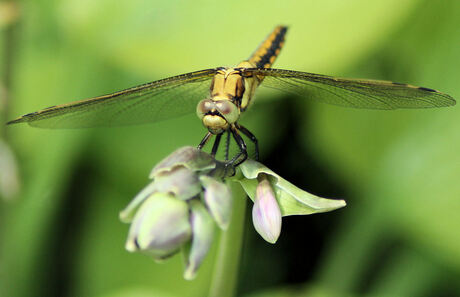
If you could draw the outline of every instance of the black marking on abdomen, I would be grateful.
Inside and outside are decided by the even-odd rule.
[[[250,57],[249,61],[255,64],[256,68],[267,68],[271,66],[279,53],[281,49],[284,44],[285,35],[287,31],[287,27],[277,27],[273,33],[261,44],[254,54]]]

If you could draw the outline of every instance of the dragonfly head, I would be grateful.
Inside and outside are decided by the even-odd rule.
[[[196,111],[198,116],[202,121],[205,127],[207,127],[210,132],[214,134],[219,134],[228,129],[230,125],[234,124],[238,120],[239,116],[239,110],[237,106],[231,101],[227,99],[218,100],[214,99],[204,99],[198,103]]]

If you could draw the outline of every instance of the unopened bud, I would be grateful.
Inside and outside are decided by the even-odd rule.
[[[224,183],[218,181],[210,177],[206,176],[201,176],[200,179],[205,190],[204,195],[204,199],[207,206],[212,216],[218,225],[221,229],[226,230],[230,221],[232,206],[232,197],[231,192],[228,186]]]
[[[140,207],[135,216],[131,225],[126,246],[127,251],[148,251],[152,254],[164,255],[172,253],[177,250],[185,242],[190,239],[191,233],[191,227],[189,221],[188,206],[185,201],[179,200],[168,194],[162,193],[155,193],[148,197]]]
[[[271,185],[266,175],[261,174],[258,185],[257,185],[255,198],[252,213],[254,227],[259,234],[267,241],[271,243],[275,243],[280,235],[282,218],[280,209]]]
[[[213,239],[215,224],[211,216],[208,212],[203,204],[199,200],[190,201],[191,214],[190,215],[190,222],[192,229],[192,233],[193,233],[191,242],[185,252],[186,260],[186,268],[184,272],[184,279],[190,280],[194,278],[198,269],[200,266],[203,260],[209,251]]]

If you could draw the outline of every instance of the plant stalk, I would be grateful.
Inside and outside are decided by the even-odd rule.
[[[219,247],[209,293],[209,297],[231,297],[235,296],[237,285],[240,260],[243,240],[246,206],[247,197],[241,186],[235,182],[228,183],[232,190],[233,199],[232,216],[228,230],[221,232],[219,243]]]

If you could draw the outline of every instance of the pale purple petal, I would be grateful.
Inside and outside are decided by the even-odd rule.
[[[275,243],[280,235],[282,218],[280,209],[269,181],[267,178],[262,178],[257,187],[252,213],[254,227],[259,234],[268,242]]]

